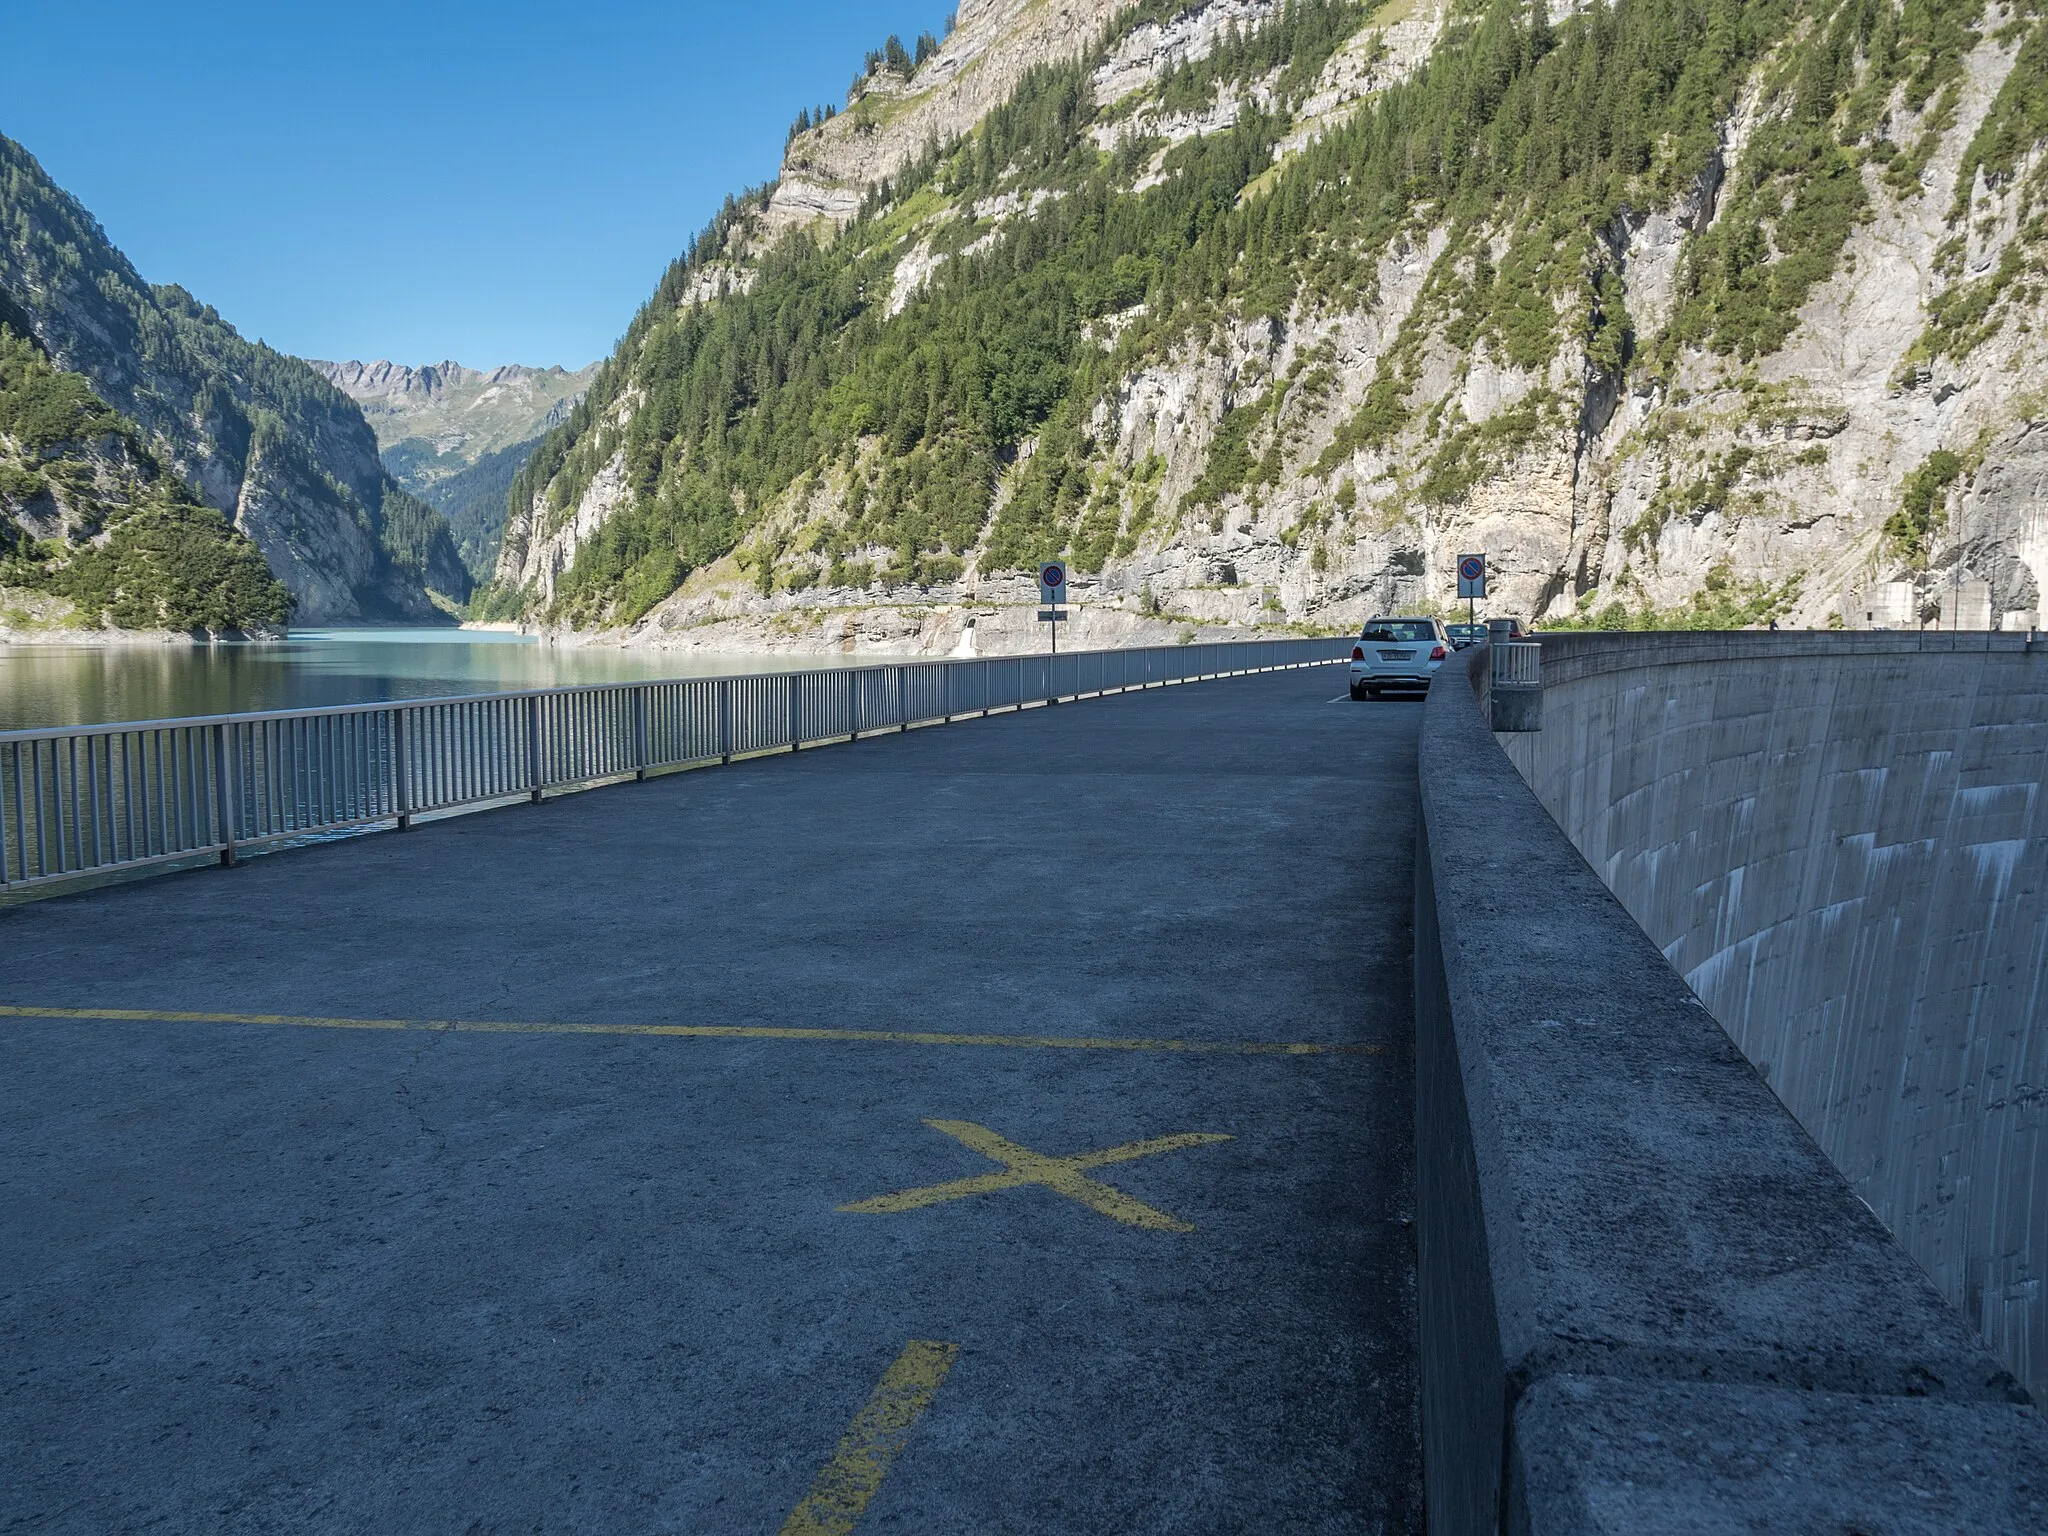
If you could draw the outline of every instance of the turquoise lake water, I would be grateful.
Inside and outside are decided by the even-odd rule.
[[[94,647],[0,646],[0,730],[320,706],[558,686],[811,668],[831,664],[831,658],[752,655],[711,656],[559,647],[514,634],[443,629],[296,630],[287,641],[180,646]]]

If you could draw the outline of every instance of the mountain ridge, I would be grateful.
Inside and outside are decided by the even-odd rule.
[[[855,81],[845,110],[803,133],[794,134],[760,222],[758,238],[770,244],[786,232],[823,223],[842,225],[856,213],[867,191],[911,162],[927,140],[950,138],[967,129],[1008,96],[1027,69],[1055,59],[1078,55],[1122,7],[1124,0],[964,0],[936,53],[905,78],[876,59]]]
[[[545,420],[563,398],[574,398],[595,370],[595,363],[573,371],[556,364],[542,367],[510,364],[479,370],[448,359],[417,366],[398,364],[385,359],[333,361],[309,358],[302,361],[359,404],[391,400],[422,410],[457,398],[472,409],[493,390],[512,394],[519,406],[534,398],[548,402],[539,419]]]

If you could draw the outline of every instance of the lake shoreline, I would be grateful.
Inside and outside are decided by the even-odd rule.
[[[237,629],[216,633],[201,629],[132,629],[86,624],[72,599],[40,590],[0,585],[0,647],[142,647],[209,646],[220,643],[262,643],[286,639],[290,631],[286,625],[260,625],[248,631]]]
[[[27,630],[0,628],[0,647],[51,649],[56,648],[159,648],[180,647],[205,648],[222,644],[270,644],[282,641],[286,635],[250,635],[238,633],[216,636],[199,635],[177,630],[66,629],[57,630],[37,629]]]
[[[671,628],[657,620],[622,629],[583,631],[508,624],[464,625],[465,631],[517,633],[551,649],[633,655],[744,655],[793,659],[954,660],[1046,654],[1053,647],[1036,603],[982,603],[827,607],[718,615]],[[1069,605],[1058,634],[1058,650],[1102,650],[1286,637],[1306,633],[1296,626],[1235,623],[1185,614],[1143,612],[1120,606]]]

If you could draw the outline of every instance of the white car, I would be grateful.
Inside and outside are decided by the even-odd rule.
[[[1350,665],[1350,697],[1355,701],[1389,692],[1426,692],[1439,667],[1451,652],[1452,643],[1443,623],[1435,618],[1410,617],[1406,618],[1376,617],[1368,620],[1354,645]]]

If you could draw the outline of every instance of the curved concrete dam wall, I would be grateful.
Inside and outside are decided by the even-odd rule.
[[[1549,635],[1543,638],[1544,728],[1499,739],[1562,829],[1872,1209],[2017,1375],[2048,1401],[2048,791],[2048,648],[2016,636]]]
[[[2048,1531],[2048,1421],[1773,1090],[1561,829],[1491,735],[1468,683],[1492,658],[1484,647],[1448,661],[1423,710],[1414,934],[1417,1290],[1426,1493],[1431,1536],[1758,1530],[1913,1533]]]

